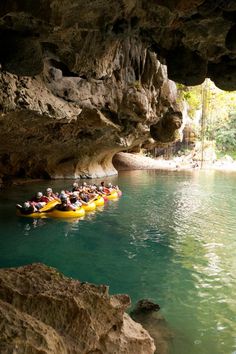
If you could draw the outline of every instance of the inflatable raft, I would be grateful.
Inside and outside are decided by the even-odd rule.
[[[106,195],[107,199],[110,200],[116,199],[120,196],[118,196],[118,192],[115,190],[113,190],[110,194]]]
[[[20,209],[17,209],[16,214],[18,216],[24,217],[35,218],[44,218],[48,217],[46,215],[46,213],[40,212],[36,212],[28,214],[23,212],[22,213]]]
[[[104,198],[102,196],[98,196],[97,199],[94,200],[94,201],[97,207],[98,206],[103,206],[105,202]]]
[[[82,205],[82,208],[85,209],[83,210],[87,212],[94,211],[96,209],[96,205],[94,201],[90,202],[86,205]]]
[[[79,218],[84,216],[85,215],[85,211],[82,207],[80,208],[79,208],[74,211],[72,210],[68,211],[64,211],[56,209],[53,210],[47,213],[46,215],[50,217],[57,218]]]
[[[56,208],[57,205],[60,204],[60,200],[54,200],[47,203],[44,207],[39,210],[41,211],[30,213],[24,212],[19,208],[16,213],[19,216],[27,217],[32,218],[45,218],[49,217],[56,218],[79,218],[84,216],[86,212],[90,212],[95,210],[97,206],[103,206],[106,200],[116,200],[122,193],[121,191],[113,190],[110,194],[102,196],[99,195],[96,199],[90,202],[86,205],[85,204],[81,207],[77,209],[74,212],[73,210],[69,211],[63,211]]]
[[[19,216],[34,218],[46,218],[48,214],[49,211],[53,209],[57,205],[60,203],[58,200],[53,200],[51,201],[50,201],[38,211],[37,212],[29,213],[25,212],[23,208],[21,209],[18,208],[16,214]]]

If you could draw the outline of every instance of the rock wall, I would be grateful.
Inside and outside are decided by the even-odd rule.
[[[87,78],[76,76],[67,76],[62,67],[55,67],[55,63],[48,60],[44,62],[44,69],[41,75],[33,77],[21,77],[5,72],[0,73],[0,105],[2,112],[0,116],[0,170],[3,176],[60,178],[101,177],[117,173],[112,164],[112,159],[115,153],[141,144],[153,135],[158,140],[172,140],[174,132],[181,124],[181,113],[176,101],[176,89],[175,84],[167,79],[166,67],[160,64],[155,54],[147,49],[141,42],[133,38],[128,38],[121,43],[114,44],[112,50],[112,62],[108,61],[103,63],[106,74],[103,78]]]
[[[139,38],[147,46],[164,58],[168,64],[169,77],[189,85],[199,84],[209,75],[221,88],[236,89],[236,36],[236,4],[234,0],[218,0],[214,1],[204,0],[125,0],[94,0],[86,2],[82,0],[38,0],[36,4],[35,0],[2,0],[0,6],[0,44],[1,48],[0,61],[4,70],[19,75],[27,75],[32,76],[40,73],[43,69],[45,58],[50,58],[67,73],[86,77],[103,78],[112,73],[115,65],[114,54],[118,43],[123,43],[129,36]]]
[[[97,286],[70,279],[65,277],[54,269],[41,264],[34,264],[23,267],[6,269],[0,269],[0,353],[22,353],[85,354],[153,354],[155,350],[154,343],[146,330],[139,324],[133,321],[124,311],[130,304],[130,298],[126,295],[117,295],[109,296],[107,287],[103,285]]]
[[[140,146],[152,137],[158,142],[167,142],[175,139],[177,131],[181,124],[181,111],[176,102],[174,83],[168,80],[166,68],[158,60],[167,65],[169,78],[187,85],[201,84],[208,76],[222,89],[232,90],[236,88],[236,51],[235,38],[236,6],[234,0],[219,0],[215,1],[201,0],[126,0],[94,0],[86,2],[82,0],[3,0],[0,4],[0,92],[0,178],[5,176],[56,177],[104,176],[116,173],[111,161],[115,153]]]

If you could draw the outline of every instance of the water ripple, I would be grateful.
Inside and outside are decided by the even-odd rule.
[[[109,284],[112,293],[129,293],[133,302],[145,297],[151,298],[161,305],[162,311],[174,333],[173,344],[170,354],[231,354],[235,351],[236,315],[236,197],[236,176],[202,171],[179,173],[148,171],[123,172],[115,183],[119,183],[124,192],[124,196],[117,201],[106,204],[103,209],[87,216],[83,220],[68,222],[57,220],[19,220],[11,216],[14,205],[26,195],[31,195],[35,189],[35,185],[28,185],[6,191],[6,198],[3,194],[4,203],[0,205],[1,234],[0,239],[0,266],[14,266],[36,261],[45,263],[56,267],[68,275],[86,281]],[[64,181],[49,182],[52,187],[62,189]],[[46,188],[46,183],[37,188]]]

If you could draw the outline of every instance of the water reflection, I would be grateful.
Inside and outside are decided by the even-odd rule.
[[[171,220],[170,225],[174,236],[169,239],[171,248],[175,251],[175,260],[185,269],[189,270],[188,276],[194,286],[185,293],[183,307],[192,307],[195,302],[195,321],[199,321],[203,338],[194,340],[194,344],[206,343],[206,339],[204,333],[208,333],[207,335],[209,340],[209,318],[211,318],[211,324],[210,331],[215,334],[221,330],[221,337],[226,337],[236,329],[235,322],[228,319],[223,325],[219,320],[227,312],[229,317],[234,318],[236,311],[236,306],[232,306],[232,302],[227,300],[234,298],[235,284],[231,284],[235,276],[236,268],[231,266],[235,263],[235,252],[230,245],[231,241],[235,244],[235,238],[231,238],[236,230],[236,225],[232,218],[232,211],[229,207],[230,202],[221,195],[216,198],[214,187],[214,178],[207,180],[207,184],[203,185],[198,183],[199,174],[194,178],[195,184],[188,182],[179,183],[171,201],[170,208],[172,211],[172,219],[169,210],[168,220]],[[224,341],[215,337],[211,353],[217,352]],[[173,282],[170,275],[167,281]],[[174,269],[172,274],[176,276]],[[210,300],[211,306],[208,305]]]
[[[124,292],[130,294],[134,303],[141,298],[148,297],[159,303],[165,316],[175,333],[172,354],[231,354],[235,350],[236,280],[236,224],[235,177],[211,172],[198,171],[182,173],[146,171],[123,172],[117,182],[125,192],[120,200],[107,203],[102,210],[85,216],[84,220],[58,220],[48,219],[26,220],[12,219],[12,206],[24,195],[30,195],[36,186],[25,186],[20,190],[8,194],[9,204],[5,201],[4,208],[1,209],[0,218],[4,236],[0,235],[1,266],[17,265],[29,262],[41,261],[58,268],[67,275],[87,281],[110,284],[111,292]],[[49,183],[55,190],[60,189],[64,182]]]
[[[24,235],[27,236],[29,235],[31,230],[37,228],[37,227],[41,227],[45,225],[47,223],[43,220],[45,219],[32,219],[31,222],[27,222],[25,226],[24,224]]]

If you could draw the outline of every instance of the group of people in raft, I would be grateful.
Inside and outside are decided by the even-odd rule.
[[[84,205],[87,205],[98,198],[100,196],[107,200],[106,196],[108,196],[115,191],[117,192],[118,196],[120,196],[121,192],[118,186],[115,186],[110,183],[109,182],[106,186],[103,180],[99,186],[95,184],[90,185],[85,182],[80,185],[76,182],[73,183],[73,187],[71,191],[63,190],[59,193],[54,193],[52,188],[47,188],[45,195],[41,192],[37,192],[36,195],[29,200],[23,203],[23,205],[17,204],[16,207],[21,213],[25,215],[34,213],[38,212],[42,209],[50,202],[54,201],[58,201],[57,205],[54,207],[58,210],[63,211],[74,211]]]

